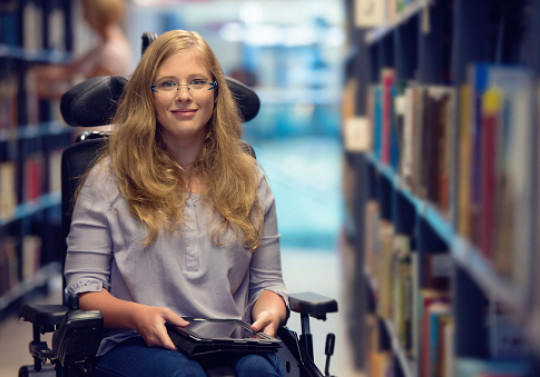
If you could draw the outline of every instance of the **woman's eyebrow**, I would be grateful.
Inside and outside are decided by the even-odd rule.
[[[187,78],[188,80],[196,78],[202,78],[209,79],[209,75],[208,75],[204,73],[194,73],[187,76]],[[178,81],[182,81],[179,78],[173,75],[166,75],[164,76],[160,76],[156,78],[156,81],[158,81],[166,79],[173,79]]]
[[[176,80],[178,79],[174,76],[160,76],[162,77],[157,77],[156,80],[158,81],[166,79],[172,79]]]

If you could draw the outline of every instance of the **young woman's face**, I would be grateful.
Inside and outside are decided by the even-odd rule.
[[[161,127],[161,135],[165,144],[198,143],[202,143],[206,134],[207,125],[213,113],[215,92],[212,77],[200,57],[196,54],[194,49],[187,49],[176,53],[165,59],[157,71],[152,88],[158,123]]]

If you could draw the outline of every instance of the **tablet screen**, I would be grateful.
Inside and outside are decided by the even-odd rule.
[[[223,321],[201,320],[196,319],[191,321],[189,325],[186,328],[187,331],[202,338],[236,338],[234,339],[262,338],[249,328],[236,321]]]

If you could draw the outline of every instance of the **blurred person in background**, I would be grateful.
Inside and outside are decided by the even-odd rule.
[[[76,82],[93,77],[111,75],[128,75],[132,61],[132,50],[120,24],[126,13],[126,5],[124,0],[81,0],[83,16],[84,20],[97,36],[94,46],[77,58],[70,64],[62,64],[37,66],[30,70],[29,74],[34,76],[34,80],[38,96],[45,99],[58,98]]]

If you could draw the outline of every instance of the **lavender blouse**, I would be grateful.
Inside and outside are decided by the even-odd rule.
[[[81,190],[74,209],[70,232],[67,238],[68,250],[66,259],[65,274],[67,281],[66,294],[75,294],[99,291],[104,288],[117,298],[153,306],[168,307],[181,316],[224,318],[235,318],[251,322],[251,307],[264,289],[278,293],[287,303],[287,296],[282,276],[279,241],[274,198],[263,174],[259,173],[258,196],[264,212],[264,226],[261,246],[254,251],[245,249],[242,244],[234,239],[231,231],[221,238],[225,246],[218,246],[213,242],[209,231],[218,219],[216,212],[205,204],[203,196],[190,193],[185,206],[185,223],[176,233],[161,232],[155,242],[146,247],[142,246],[146,233],[140,222],[131,216],[127,202],[119,191],[116,178],[106,160],[92,170]],[[104,354],[116,344],[137,334],[129,329],[108,329],[98,351],[98,356]]]

